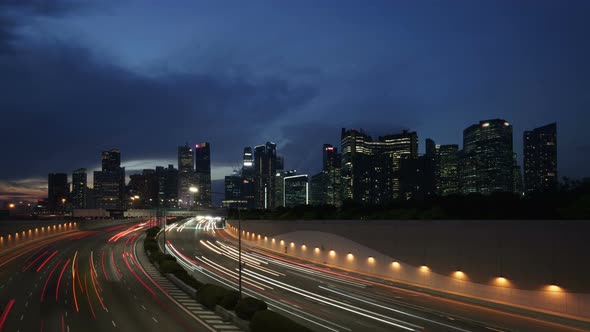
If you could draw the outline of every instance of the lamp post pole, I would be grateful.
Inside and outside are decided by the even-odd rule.
[[[241,200],[238,200],[238,228],[239,234],[238,239],[239,239],[238,243],[238,247],[239,255],[238,253],[239,271],[239,295],[241,299],[242,297],[242,265],[241,252],[242,254],[241,245],[241,236],[242,232],[241,227],[241,216],[240,214]]]

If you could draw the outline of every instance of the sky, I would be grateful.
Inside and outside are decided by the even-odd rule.
[[[176,164],[177,145],[211,142],[214,190],[223,191],[222,178],[240,165],[242,148],[275,141],[288,169],[313,174],[321,169],[322,145],[328,143],[340,147],[340,128],[363,128],[372,136],[406,130],[417,131],[423,153],[425,138],[432,138],[439,144],[462,144],[462,129],[483,119],[503,118],[514,126],[514,151],[522,157],[522,131],[557,121],[559,175],[575,178],[590,176],[590,76],[589,1],[524,0],[380,1],[244,1],[56,0],[0,0],[0,139],[3,149],[0,164],[0,200],[22,200],[46,197],[47,173],[99,168],[101,151],[114,148],[121,150],[123,163],[129,173],[159,165]]]

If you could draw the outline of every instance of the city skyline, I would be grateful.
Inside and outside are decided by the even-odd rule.
[[[544,0],[533,6],[495,3],[435,8],[414,4],[398,5],[379,1],[372,7],[351,4],[319,7],[301,1],[287,12],[260,5],[241,11],[218,4],[186,4],[177,6],[140,5],[132,2],[117,4],[99,2],[77,5],[67,1],[43,6],[33,1],[1,3],[0,26],[0,68],[5,74],[0,82],[8,97],[0,101],[3,124],[0,136],[13,162],[0,165],[0,197],[38,196],[49,172],[69,172],[80,167],[88,168],[89,184],[97,167],[96,152],[116,147],[125,153],[123,166],[130,173],[174,162],[177,143],[211,141],[212,179],[218,183],[241,163],[237,157],[242,147],[273,140],[291,168],[315,175],[320,168],[321,155],[308,148],[316,138],[321,143],[338,143],[338,128],[366,128],[373,137],[406,129],[418,132],[422,154],[424,138],[430,137],[440,144],[462,144],[462,129],[482,119],[505,118],[514,126],[514,149],[522,166],[522,132],[556,121],[560,126],[559,176],[582,178],[589,160],[588,132],[584,129],[590,107],[585,91],[590,71],[587,61],[590,50],[584,42],[586,2],[572,2],[566,7]],[[45,148],[29,153],[43,138],[54,134],[60,148]],[[262,15],[282,24],[276,32],[254,18]],[[34,75],[39,93],[30,98],[28,82],[21,78]],[[149,23],[163,11],[175,20],[160,20],[157,32]],[[306,41],[313,52],[299,49],[299,41]],[[61,77],[64,84],[57,84],[42,77]],[[132,25],[124,19],[131,13],[138,13]],[[254,36],[261,42],[255,45],[242,42]],[[113,22],[112,26],[97,28],[106,18]],[[548,21],[557,22],[550,29],[542,23]],[[238,18],[253,23],[244,28]],[[155,43],[145,33],[159,35]],[[362,30],[349,22],[362,21]],[[78,124],[72,120],[80,117],[89,119]],[[295,17],[307,17],[303,25]],[[332,38],[336,30],[343,38]]]
[[[452,144],[441,143],[434,141],[429,137],[422,137],[419,133],[413,132],[409,132],[405,129],[400,132],[387,132],[384,137],[375,137],[371,138],[370,131],[360,127],[359,131],[355,129],[350,129],[367,138],[377,140],[386,139],[388,136],[411,135],[407,137],[418,136],[413,142],[418,145],[418,154],[412,156],[425,156],[428,152],[428,143],[433,144],[436,142],[437,149],[439,146],[456,145],[462,150],[463,142],[460,144],[450,143]],[[210,191],[219,193],[224,191],[224,180],[229,176],[236,172],[241,170],[242,165],[237,162],[231,166],[211,167],[211,176],[210,180],[212,187]],[[140,175],[146,170],[154,170],[158,167],[169,165],[175,165],[177,168],[180,162],[178,153],[176,160],[165,160],[153,161],[147,160],[140,164],[131,164],[137,167],[128,169],[125,173],[125,183],[128,184],[134,175]],[[47,176],[40,180],[41,186],[32,194],[37,196],[14,195],[16,196],[0,195],[0,201],[27,201],[32,202],[38,199],[46,198],[48,189]],[[185,148],[191,156],[193,165],[186,166],[191,170],[190,176],[194,177],[189,181],[191,184],[199,182],[196,177],[195,170],[195,155],[196,147],[200,147],[207,146],[207,150],[210,143],[204,143],[199,143],[182,145],[177,147],[178,149]],[[312,174],[304,170],[315,170],[320,171],[324,168],[325,158],[325,152],[320,153],[313,149],[309,149],[315,152],[319,157],[315,165],[305,165],[297,172],[301,174],[305,173]],[[94,188],[94,178],[93,174],[101,170],[104,165],[104,161],[102,164],[95,168],[88,168],[87,177],[86,181],[89,188]],[[67,175],[68,187],[72,185],[71,189],[73,192],[73,175],[78,170],[70,167],[74,171],[59,171]],[[221,204],[222,199],[213,195],[212,202],[216,205]],[[482,123],[495,120],[480,120],[478,124],[472,125],[465,129],[481,126]],[[120,160],[118,161],[125,171],[125,165],[130,165],[124,161],[126,159],[119,156]],[[318,140],[313,147],[328,146],[332,147],[330,143],[321,144]],[[523,169],[523,157],[518,157],[518,164],[519,168]],[[516,151],[514,146],[513,151],[516,156],[523,155],[523,151]],[[519,140],[518,133],[512,133],[514,141]],[[333,147],[337,152],[342,146],[339,144]],[[547,124],[536,129],[543,128],[547,126],[555,126],[555,123],[551,124]],[[284,156],[278,155],[276,156],[284,162]],[[215,160],[210,160],[211,165],[215,164]],[[290,166],[284,169],[296,169]],[[287,165],[291,165],[290,160],[287,160]],[[522,133],[526,134],[530,130],[526,130]],[[524,181],[523,175],[521,174],[521,180]],[[558,180],[563,177],[560,173]],[[211,154],[208,149],[207,155]],[[503,123],[505,120],[498,120]],[[102,151],[103,154],[109,151]],[[342,128],[342,134],[345,128]],[[193,196],[187,192],[187,195]]]

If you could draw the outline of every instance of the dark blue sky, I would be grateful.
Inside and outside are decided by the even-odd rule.
[[[390,1],[260,1],[45,1],[1,0],[0,5],[0,137],[4,147],[0,167],[0,198],[43,195],[47,172],[69,172],[80,167],[94,168],[99,166],[100,150],[118,148],[128,169],[141,169],[175,162],[177,144],[210,141],[215,178],[219,179],[240,163],[242,146],[276,141],[288,167],[312,173],[320,169],[322,143],[339,144],[340,127],[364,128],[371,134],[393,133],[405,128],[418,131],[422,153],[424,138],[431,137],[438,143],[462,143],[462,129],[482,119],[502,117],[514,125],[515,153],[522,154],[522,131],[554,121],[558,123],[560,176],[589,177],[590,134],[587,128],[590,121],[590,1]]]

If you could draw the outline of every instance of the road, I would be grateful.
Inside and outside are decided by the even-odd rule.
[[[163,331],[207,331],[200,325],[169,299],[138,266],[135,251],[135,241],[148,224],[127,224],[92,230],[80,230],[57,236],[2,254],[0,260],[0,331]]]
[[[432,296],[388,285],[386,281],[367,279],[361,276],[301,261],[256,248],[244,246],[242,257],[245,266],[243,270],[243,287],[245,294],[261,298],[268,302],[271,309],[283,313],[317,331],[525,331],[545,332],[582,330],[461,302]],[[166,249],[200,280],[213,281],[233,288],[237,287],[238,256],[237,241],[222,230],[215,229],[213,220],[195,218],[168,227],[165,240],[161,236],[161,246],[166,240]]]

